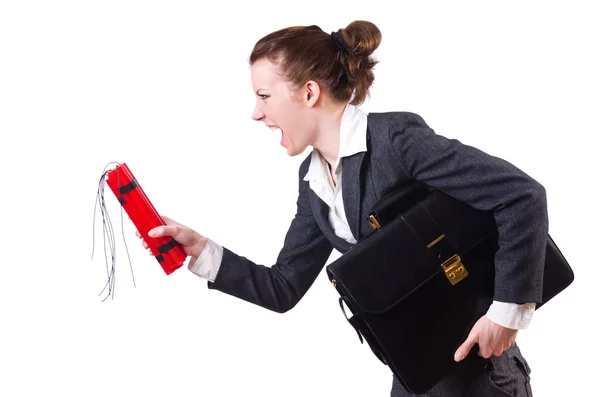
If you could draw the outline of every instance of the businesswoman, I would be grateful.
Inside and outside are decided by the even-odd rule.
[[[428,392],[425,396],[530,396],[529,368],[515,343],[517,331],[527,327],[537,302],[541,300],[541,274],[548,230],[545,190],[540,184],[506,161],[435,133],[419,115],[407,112],[365,113],[358,106],[363,102],[374,79],[373,68],[377,62],[370,57],[380,43],[381,31],[368,21],[356,21],[330,35],[316,26],[286,28],[269,34],[257,42],[250,56],[252,83],[256,96],[253,119],[281,132],[281,144],[291,156],[301,155],[309,145],[313,149],[299,167],[297,208],[274,266],[263,266],[237,254],[188,227],[165,217],[166,226],[155,228],[149,236],[171,236],[181,244],[190,258],[188,269],[208,282],[208,287],[232,295],[274,311],[283,313],[293,308],[306,293],[325,264],[333,248],[344,253],[371,230],[366,220],[368,212],[383,195],[413,179],[421,181],[480,210],[494,210],[499,233],[499,249],[496,255],[496,272],[494,301],[487,312],[474,326],[469,336],[456,352],[454,360],[461,361],[477,344],[479,356],[490,359],[486,365],[465,366],[463,370],[443,380]],[[391,396],[410,396],[394,377]]]

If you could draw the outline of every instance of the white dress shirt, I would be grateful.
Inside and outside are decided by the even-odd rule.
[[[337,236],[353,244],[357,242],[351,231],[345,214],[342,196],[342,174],[341,159],[366,150],[367,114],[354,105],[348,104],[345,109],[341,122],[339,152],[334,168],[336,183],[334,183],[326,161],[317,150],[313,150],[308,171],[303,179],[309,182],[309,186],[329,207],[329,220]],[[524,329],[528,327],[535,309],[535,303],[518,304],[505,302],[493,301],[485,315],[492,321],[503,326],[514,329]],[[208,238],[208,243],[199,258],[191,257],[187,268],[201,278],[214,281],[216,277],[222,259],[223,247]]]

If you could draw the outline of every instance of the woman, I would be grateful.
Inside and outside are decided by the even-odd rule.
[[[419,180],[480,210],[494,210],[499,232],[499,248],[496,258],[496,284],[494,300],[487,313],[476,323],[467,339],[456,351],[455,360],[462,361],[476,344],[487,364],[464,366],[462,372],[445,379],[428,392],[427,396],[531,395],[528,366],[515,343],[518,330],[527,327],[537,302],[541,299],[541,278],[548,227],[545,191],[541,185],[509,163],[454,140],[438,135],[416,114],[404,112],[365,113],[357,107],[363,102],[374,79],[373,68],[377,62],[370,57],[381,41],[381,33],[373,23],[357,21],[329,35],[316,26],[287,28],[271,33],[257,42],[250,58],[252,82],[257,97],[253,119],[281,132],[281,143],[291,157],[300,154],[310,145],[314,150],[300,165],[297,209],[276,262],[272,267],[258,265],[175,221],[164,217],[166,225],[156,228],[150,233],[150,237],[171,236],[179,242],[191,258],[187,268],[208,281],[208,286],[277,312],[285,312],[294,307],[307,291],[325,264],[333,248],[343,253],[370,231],[365,215],[383,195],[412,179]],[[411,396],[394,378],[391,396]]]

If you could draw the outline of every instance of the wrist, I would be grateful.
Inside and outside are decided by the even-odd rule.
[[[197,241],[194,245],[192,249],[190,251],[190,255],[197,258],[201,255],[208,242],[208,238],[204,237],[205,236],[198,235],[197,237]]]

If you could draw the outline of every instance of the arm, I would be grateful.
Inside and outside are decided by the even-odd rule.
[[[212,242],[206,245],[214,247],[203,259],[204,251],[197,261],[193,257],[189,265],[190,270],[202,265],[202,260],[205,259],[203,275],[209,279],[207,287],[220,291],[280,313],[288,311],[298,303],[313,283],[323,267],[332,251],[332,246],[320,230],[312,214],[308,193],[308,183],[302,180],[303,173],[307,172],[309,156],[300,168],[299,187],[297,210],[286,235],[283,247],[280,251],[275,264],[269,267],[254,262]]]
[[[548,231],[548,221],[545,190],[538,182],[508,162],[461,143],[457,140],[437,135],[419,116],[408,113],[401,113],[392,120],[389,132],[390,141],[400,161],[408,173],[416,179],[480,210],[494,212],[499,234],[498,242],[499,246],[495,259],[496,267],[494,301],[521,304],[541,301],[544,263]]]
[[[541,301],[543,281],[543,273],[548,231],[548,220],[545,188],[511,163],[454,140],[438,135],[416,114],[400,113],[392,119],[389,131],[390,142],[403,166],[412,177],[477,209],[485,211],[493,211],[499,234],[498,242],[499,248],[495,257],[495,279],[494,300],[487,313],[475,324],[466,340],[456,351],[454,360],[461,361],[476,344],[480,345],[478,355],[487,358],[493,354],[499,356],[515,341],[518,330],[528,326],[537,302]]]

